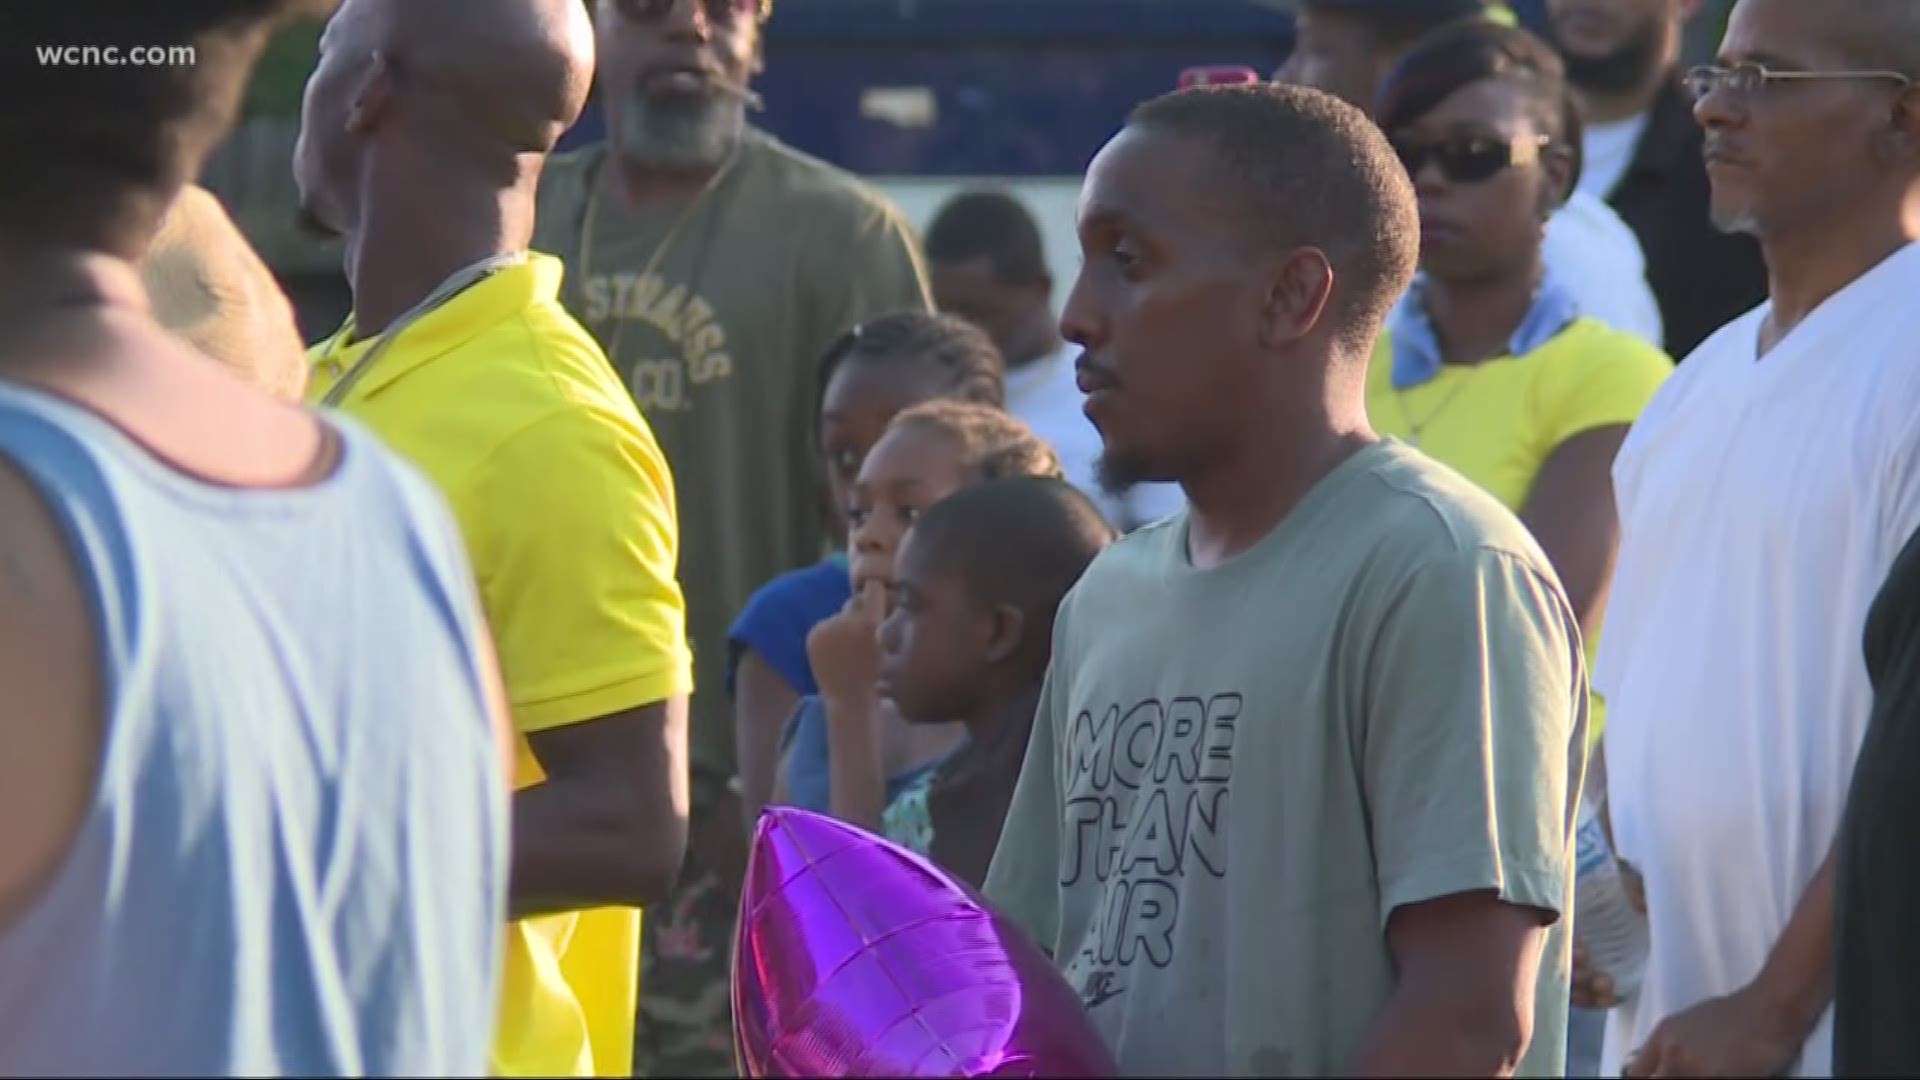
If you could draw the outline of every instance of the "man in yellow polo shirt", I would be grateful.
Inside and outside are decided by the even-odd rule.
[[[682,595],[675,579],[677,533],[671,476],[651,434],[593,340],[560,306],[561,264],[525,250],[532,228],[535,187],[546,153],[582,107],[591,75],[592,33],[578,0],[347,0],[328,27],[307,93],[295,166],[308,220],[343,235],[356,310],[335,337],[314,347],[310,400],[339,407],[369,425],[440,484],[457,514],[473,561],[520,736],[510,898],[513,915],[491,1068],[497,1075],[629,1075],[631,1064],[641,905],[665,896],[684,853],[688,799],[685,708],[692,680]]]

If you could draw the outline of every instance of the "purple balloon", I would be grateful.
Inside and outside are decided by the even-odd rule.
[[[1116,1077],[1120,1072],[1073,991],[1042,952],[971,890],[928,860],[836,819],[792,808],[769,808],[759,823],[742,899],[733,977],[736,1045],[747,1077]]]

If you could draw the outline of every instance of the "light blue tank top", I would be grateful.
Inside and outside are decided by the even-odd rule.
[[[481,625],[468,566],[453,524],[429,486],[350,421],[334,419],[344,450],[335,474],[307,489],[250,492],[201,483],[169,469],[99,418],[53,398],[0,385],[0,455],[32,480],[64,526],[93,605],[108,704],[102,756],[91,810],[51,884],[10,924],[0,923],[0,1074],[291,1075],[482,1075],[492,1026],[506,881],[507,807],[503,770],[487,727],[475,647]]]

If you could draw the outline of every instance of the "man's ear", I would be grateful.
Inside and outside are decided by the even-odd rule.
[[[1026,619],[1024,612],[1012,604],[1001,603],[994,606],[989,615],[990,626],[985,653],[986,660],[990,663],[997,664],[1005,662],[1018,654],[1025,639]]]
[[[1547,182],[1544,196],[1546,204],[1542,209],[1541,215],[1543,219],[1565,204],[1574,191],[1573,155],[1567,147],[1556,144],[1548,148],[1541,161],[1542,170]]]
[[[355,134],[365,134],[378,124],[392,104],[394,98],[396,71],[389,55],[377,50],[373,55],[355,90],[349,106],[346,121],[346,131]]]
[[[1335,284],[1335,275],[1328,256],[1318,248],[1304,247],[1289,252],[1271,276],[1261,328],[1262,344],[1271,347],[1296,342],[1312,333],[1319,325],[1329,305]]]
[[[1876,139],[1876,151],[1890,163],[1911,162],[1920,157],[1920,85],[1905,87],[1893,100],[1888,126]]]

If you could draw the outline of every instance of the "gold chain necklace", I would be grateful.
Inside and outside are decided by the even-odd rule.
[[[680,232],[710,195],[730,173],[741,152],[742,142],[736,142],[726,159],[695,195],[683,206],[649,256],[635,280],[635,284],[655,273]],[[581,223],[579,280],[582,288],[591,280],[592,246],[602,192],[610,179],[605,173],[596,173],[590,184]],[[623,311],[609,311],[614,327],[604,349],[610,363],[618,364],[618,349],[627,321]],[[619,167],[610,144],[600,169]]]
[[[1409,444],[1416,448],[1421,447],[1425,433],[1437,419],[1447,411],[1470,383],[1479,369],[1479,365],[1474,365],[1463,371],[1452,389],[1434,409],[1428,412],[1423,420],[1416,422],[1408,406],[1405,392],[1396,388],[1394,394],[1395,402],[1410,432]]]

